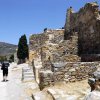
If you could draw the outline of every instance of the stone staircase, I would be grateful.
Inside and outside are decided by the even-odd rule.
[[[28,66],[26,66],[22,68],[22,81],[30,81],[34,80],[34,75],[32,69]]]

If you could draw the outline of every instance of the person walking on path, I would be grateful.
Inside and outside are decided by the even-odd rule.
[[[7,61],[5,61],[2,63],[1,70],[3,70],[3,81],[7,81],[8,72],[9,62]]]

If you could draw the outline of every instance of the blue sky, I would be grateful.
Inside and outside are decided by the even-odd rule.
[[[26,34],[26,35],[28,39],[30,35],[36,33],[40,33],[42,32],[44,28],[50,28],[54,29],[63,27],[65,23],[66,13],[67,7],[68,9],[71,5],[75,11],[76,11],[80,10],[78,9],[84,6],[86,2],[89,2],[98,1],[98,2],[100,6],[100,1],[98,0],[0,0],[0,41],[6,42],[14,44],[18,44],[19,39],[21,35]]]

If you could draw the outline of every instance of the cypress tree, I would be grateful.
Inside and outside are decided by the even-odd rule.
[[[25,58],[27,58],[28,60],[29,56],[29,51],[27,41],[25,33],[24,36],[23,34],[19,40],[18,47],[17,56],[19,60],[19,63],[21,63],[25,62]]]

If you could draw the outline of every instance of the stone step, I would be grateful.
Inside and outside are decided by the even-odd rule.
[[[46,92],[41,91],[33,94],[32,95],[33,100],[53,100],[51,96]]]
[[[22,72],[23,73],[29,73],[33,71],[28,70],[24,71],[23,69]]]
[[[29,67],[23,67],[22,70],[22,80],[25,81],[34,80],[34,75],[32,71]]]
[[[33,75],[33,72],[29,71],[31,72],[23,72],[24,74]]]
[[[30,81],[32,81],[35,79],[31,78],[26,78],[22,80],[25,82]]]
[[[33,72],[31,71],[27,72],[23,72],[23,74],[22,72],[23,76],[28,76],[26,75],[30,76],[34,76]]]
[[[23,82],[24,81],[28,81],[31,80],[31,81],[35,79],[33,75],[26,75],[22,77]]]
[[[26,77],[34,77],[34,75],[24,75],[24,79]]]
[[[58,89],[48,89],[47,93],[51,95],[53,99],[54,100],[78,100],[77,96],[73,95],[68,95],[64,90]]]

